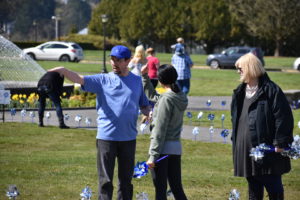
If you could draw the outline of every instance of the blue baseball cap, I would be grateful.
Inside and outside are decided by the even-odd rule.
[[[111,50],[111,52],[110,56],[114,56],[118,58],[119,59],[123,59],[123,58],[127,59],[131,57],[131,50],[130,52],[129,48],[126,47],[121,45],[116,45],[118,46],[114,46]]]

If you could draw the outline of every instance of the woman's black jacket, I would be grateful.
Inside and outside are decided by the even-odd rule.
[[[270,80],[266,73],[259,78],[258,91],[248,110],[249,126],[249,132],[251,136],[251,142],[253,147],[258,145],[264,143],[282,148],[289,147],[287,146],[293,142],[293,132],[294,122],[292,112],[289,104],[285,96],[280,87]],[[246,84],[242,83],[234,91],[232,98],[231,108],[232,126],[232,142],[233,152],[236,145],[236,138],[238,123],[242,108],[245,95],[245,90]],[[290,171],[290,160],[288,157],[284,157],[279,153],[269,153],[263,160],[264,170],[266,174],[282,174]]]

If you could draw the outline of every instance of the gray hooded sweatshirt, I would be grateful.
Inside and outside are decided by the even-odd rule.
[[[181,92],[177,93],[172,91],[168,91],[160,95],[156,92],[151,83],[147,75],[143,75],[143,84],[145,93],[149,100],[156,102],[153,112],[153,119],[151,125],[151,139],[149,151],[150,156],[149,161],[153,162],[158,159],[160,154],[168,154],[181,155],[181,149],[180,136],[182,129],[184,112],[188,104],[188,100],[185,94]]]

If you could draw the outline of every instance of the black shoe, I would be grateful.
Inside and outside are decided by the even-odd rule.
[[[40,127],[44,127],[45,126],[41,123],[40,122],[38,126]]]
[[[65,124],[61,125],[58,127],[61,129],[69,129],[70,127],[65,125]]]

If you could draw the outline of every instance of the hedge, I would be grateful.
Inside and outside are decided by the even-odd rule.
[[[61,37],[61,41],[65,41],[74,42],[78,44],[85,50],[96,50],[103,49],[103,37],[98,35],[84,35],[72,34],[67,36]],[[134,48],[126,42],[125,42],[111,38],[106,38],[106,43],[105,48],[106,50],[110,50],[113,46],[118,45],[123,45],[127,46],[132,49]],[[24,42],[14,41],[14,44],[20,48],[21,49],[38,46],[39,45],[48,41],[35,42],[29,41],[31,42]]]

